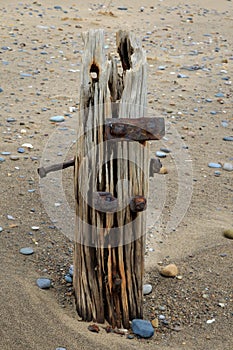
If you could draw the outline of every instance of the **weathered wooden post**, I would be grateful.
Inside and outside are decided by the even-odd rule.
[[[147,96],[146,81],[147,62],[145,54],[139,42],[131,35],[122,31],[117,32],[117,43],[118,55],[106,58],[104,46],[104,32],[100,30],[92,30],[83,34],[84,44],[83,62],[81,79],[80,114],[78,122],[78,137],[75,166],[76,226],[74,260],[74,287],[77,311],[83,320],[101,322],[108,321],[113,328],[129,327],[129,321],[135,318],[142,318],[143,314],[142,306],[143,300],[142,294],[144,266],[145,213],[149,171],[147,140],[160,139],[164,134],[164,118],[146,118],[146,100]],[[122,65],[119,72],[119,61]]]

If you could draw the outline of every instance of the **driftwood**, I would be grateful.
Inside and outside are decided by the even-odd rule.
[[[146,98],[147,94],[146,83],[147,76],[146,69],[147,65],[145,53],[140,44],[132,35],[122,31],[117,32],[118,56],[112,55],[106,60],[104,46],[104,34],[102,30],[92,30],[83,34],[84,46],[83,63],[81,81],[80,114],[77,127],[79,133],[75,161],[75,176],[74,180],[76,204],[76,224],[74,262],[74,287],[77,311],[83,320],[89,321],[93,320],[101,323],[107,320],[113,328],[122,326],[128,329],[130,320],[143,317],[143,297],[142,293],[144,268],[145,232],[146,223],[145,216],[149,170],[148,147],[147,139],[161,138],[164,134],[164,123],[161,118],[157,121],[144,119],[146,115]],[[120,62],[122,73],[117,70]]]

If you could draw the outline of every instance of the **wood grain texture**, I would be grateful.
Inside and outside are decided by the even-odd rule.
[[[146,97],[147,93],[146,84],[146,56],[139,42],[127,32],[120,31],[116,34],[118,53],[122,63],[121,73],[119,72],[116,55],[105,58],[104,41],[104,32],[100,30],[92,30],[83,34],[84,46],[83,63],[81,79],[80,114],[77,127],[79,132],[75,162],[75,173],[74,180],[76,204],[76,229],[74,259],[74,286],[77,312],[84,320],[102,322],[106,320],[114,327],[122,327],[129,328],[130,320],[143,317],[142,306],[143,298],[142,294],[144,267],[145,233],[146,222],[144,212],[132,211],[130,207],[130,200],[134,197],[147,198],[147,179],[149,175],[149,161],[147,157],[147,142],[127,142],[123,139],[117,142],[109,141],[105,142],[105,126],[107,118],[120,118],[120,122],[127,118],[141,118],[146,116]],[[164,136],[161,130],[157,138]]]

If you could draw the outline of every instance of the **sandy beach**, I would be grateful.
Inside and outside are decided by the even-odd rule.
[[[30,2],[0,1],[0,208],[0,349],[5,350],[39,350],[114,349],[231,350],[233,322],[232,253],[233,241],[223,236],[224,230],[233,230],[232,176],[233,152],[232,142],[233,130],[233,90],[232,86],[233,68],[233,1],[192,1],[152,0],[92,3],[86,2],[41,0]],[[64,135],[69,130],[69,149],[65,152],[62,142],[54,156],[54,164],[74,155],[76,124],[79,102],[81,61],[83,49],[82,32],[104,28],[106,40],[106,53],[116,50],[115,33],[120,29],[131,31],[141,40],[148,60],[148,108],[151,115],[164,116],[166,123],[166,134],[163,140],[150,143],[153,156],[161,147],[171,150],[161,161],[168,174],[157,174],[151,179],[147,213],[147,238],[145,260],[145,282],[153,285],[152,293],[144,297],[144,318],[150,320],[158,318],[158,325],[151,339],[128,338],[124,335],[107,333],[101,324],[99,334],[88,331],[88,323],[81,321],[76,312],[72,285],[66,282],[64,277],[73,261],[73,243],[68,226],[72,221],[60,218],[63,223],[67,221],[67,232],[62,232],[49,207],[53,206],[53,211],[63,203],[58,192],[48,199],[36,170],[42,162],[46,162],[54,136]],[[73,169],[62,170],[62,182],[70,216],[74,214]],[[177,264],[180,278],[164,278],[158,270],[169,263]],[[52,286],[47,290],[39,289],[35,281],[40,277],[51,278]],[[19,252],[22,247],[33,247],[34,254],[26,256]],[[50,121],[51,116],[64,116],[64,123],[55,123]],[[209,163],[220,164],[219,168],[211,167]]]

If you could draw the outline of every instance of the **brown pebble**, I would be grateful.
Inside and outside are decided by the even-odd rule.
[[[93,324],[91,325],[89,325],[88,328],[89,331],[99,333],[100,329],[98,326],[99,325]]]
[[[162,273],[160,274],[166,277],[176,277],[178,273],[178,269],[176,265],[174,264],[170,264],[161,269],[160,273]]]
[[[154,328],[158,328],[159,324],[158,319],[156,318],[152,320],[151,323],[153,327]]]
[[[231,239],[233,239],[233,229],[225,229],[223,232],[223,234],[226,238]]]
[[[11,155],[10,158],[11,160],[15,161],[19,160],[19,157],[17,156]]]
[[[167,168],[162,166],[160,169],[159,173],[162,174],[167,174],[168,173]]]

